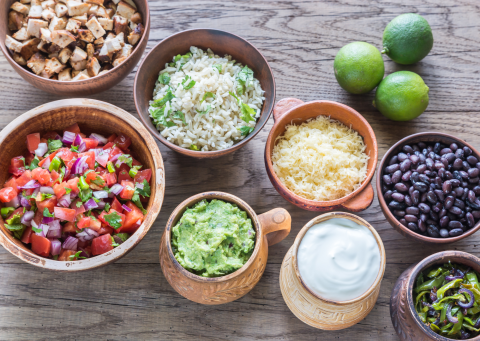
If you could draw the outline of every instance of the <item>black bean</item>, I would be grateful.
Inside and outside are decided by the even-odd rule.
[[[415,165],[419,163],[420,159],[420,157],[419,156],[414,154],[415,155],[411,155],[410,158],[411,163],[413,163]]]
[[[436,189],[436,185],[434,183],[430,183],[429,188],[430,186],[431,191],[432,190]]]
[[[476,168],[471,168],[467,171],[468,177],[475,178],[473,177],[478,177],[480,175],[480,171],[479,169],[475,167]]]
[[[434,180],[435,188],[435,189],[439,190],[443,189],[442,188],[443,183],[441,178],[437,176]]]
[[[474,186],[476,187],[472,187],[474,188],[472,189],[476,195],[480,195],[480,186]]]
[[[471,168],[471,167],[467,161],[463,161],[462,164],[462,169],[465,171],[469,171],[467,170]]]
[[[448,238],[449,236],[449,231],[446,229],[441,229],[440,228],[439,233],[442,238]]]
[[[438,154],[443,155],[450,153],[452,153],[452,150],[449,148],[442,148],[444,149],[440,150],[440,153]]]
[[[393,212],[395,216],[400,217],[404,217],[406,213],[404,212],[406,211],[398,210],[394,210]]]
[[[468,199],[471,203],[475,203],[474,202],[476,198],[475,192],[473,190],[469,190],[468,193]]]
[[[450,182],[453,188],[455,188],[461,185],[461,181],[460,181],[457,179],[451,179]]]
[[[417,144],[413,144],[415,145],[412,145],[412,150],[413,148],[414,152],[419,152],[420,150],[419,146]]]
[[[458,207],[454,206],[447,210],[450,212],[455,215],[461,215],[463,211]]]
[[[448,227],[449,229],[462,228],[463,226],[461,222],[454,220],[455,221],[450,221],[448,225]]]
[[[476,178],[469,178],[468,181],[469,183],[474,184],[478,183],[480,179],[479,177],[474,177]]]
[[[462,209],[458,215],[457,213],[457,217],[460,218],[464,218],[466,214],[467,213],[463,210]]]
[[[414,152],[413,148],[411,146],[407,145],[403,146],[402,150],[406,153],[408,153],[413,154]]]
[[[470,156],[473,152],[469,147],[465,146],[463,148],[464,153],[466,157]]]
[[[402,219],[399,220],[400,223],[406,227],[407,225],[407,224],[406,220],[402,218]]]
[[[397,191],[402,192],[406,192],[408,191],[408,187],[403,183],[396,183],[394,187]]]
[[[450,149],[454,152],[458,149],[458,145],[456,143],[452,143],[449,147],[450,147]]]
[[[465,155],[463,154],[465,154],[462,148],[461,150],[460,148],[456,151],[455,152],[455,156],[460,159],[463,159]]]
[[[459,158],[457,158],[453,163],[453,168],[457,170],[458,170],[462,169],[463,165],[463,161]]]
[[[387,201],[391,199],[392,197],[393,191],[389,190],[388,191],[384,193],[384,199]]]
[[[420,202],[425,203],[427,199],[426,200],[427,196],[427,192],[425,192],[421,194],[420,198]]]
[[[387,175],[383,175],[382,180],[383,178],[383,183],[386,185],[390,185],[392,184],[392,180],[390,175],[386,174]]]
[[[432,169],[434,165],[434,163],[433,159],[429,157],[430,158],[427,158],[425,162],[426,166],[428,169]]]
[[[388,166],[385,168],[385,172],[391,174],[400,169],[400,168],[399,164],[395,164]]]
[[[431,207],[431,210],[437,213],[439,213],[443,208],[443,207],[442,203],[438,202],[436,204]]]
[[[403,175],[401,170],[398,170],[394,172],[391,176],[391,180],[393,184],[395,184],[399,182],[400,182],[400,181],[402,177],[402,175]]]
[[[420,211],[417,207],[413,207],[413,206],[411,207],[407,207],[406,210],[406,214],[418,216],[416,215],[419,215]]]
[[[467,180],[469,177],[468,172],[461,170],[459,171],[458,172],[460,176],[463,180]]]
[[[420,202],[420,192],[418,190],[414,190],[411,196],[411,197],[413,204],[414,205],[418,205]]]
[[[442,147],[441,143],[437,142],[437,144],[436,142],[433,148],[433,152],[437,154],[439,153],[442,148]]]
[[[397,156],[398,162],[402,162],[407,159],[408,159],[408,155],[402,152],[400,152]]]
[[[445,200],[445,196],[442,190],[436,189],[435,188],[434,192],[437,198],[442,202]]]
[[[447,153],[449,154],[445,154],[444,157],[448,162],[448,163],[452,163],[454,162],[456,158],[454,153]]]
[[[475,210],[471,212],[474,218],[476,219],[480,219],[480,212],[479,210]]]
[[[437,227],[433,225],[429,225],[427,228],[427,234],[431,237],[438,238],[440,237],[440,233],[438,228]]]
[[[464,193],[464,189],[461,187],[457,187],[453,189],[452,193],[456,193],[454,194],[458,197],[461,197]]]
[[[446,172],[445,170],[445,179],[449,180],[454,178],[453,177],[453,176],[451,172],[447,170]]]
[[[462,177],[459,171],[458,170],[454,170],[452,173],[454,179],[456,179],[460,181],[462,181]]]
[[[422,164],[418,166],[416,170],[419,173],[423,173],[427,170],[427,166],[424,164]]]
[[[475,224],[475,222],[473,214],[469,212],[470,213],[466,213],[466,217],[467,223],[470,228],[474,226]]]
[[[413,162],[408,159],[407,159],[402,162],[401,162],[400,166],[400,170],[403,172],[405,172],[409,170],[412,164],[412,163]]]
[[[458,207],[463,210],[465,209],[465,205],[464,201],[460,200],[461,199],[456,198],[454,202],[454,206]]]
[[[440,218],[440,225],[442,228],[446,228],[448,225],[450,221],[450,220],[447,216],[443,216],[445,217]]]
[[[445,216],[447,216],[447,211],[444,207],[439,213],[439,217],[441,218]]]
[[[413,184],[418,181],[419,181],[419,173],[417,172],[413,172],[410,178],[410,180],[412,183]]]
[[[451,193],[452,189],[452,186],[450,180],[448,180],[444,182],[442,186],[442,189],[445,194],[447,194]]]
[[[403,202],[405,198],[405,196],[403,194],[399,193],[393,193],[392,195],[392,199],[399,202]]]
[[[416,216],[412,215],[405,215],[404,217],[407,222],[410,222],[417,223],[418,219]]]
[[[447,159],[443,157],[440,159],[440,163],[443,165],[443,168],[448,167],[449,163]],[[437,166],[436,164],[436,168],[438,169],[442,168],[442,166]]]
[[[399,162],[398,157],[396,154],[395,156],[393,156],[390,160],[389,165],[395,164]]]
[[[428,214],[430,212],[430,208],[427,204],[423,203],[419,203],[421,204],[418,204],[418,209],[419,207],[420,211],[426,214]]]
[[[413,204],[413,202],[410,196],[409,195],[405,195],[404,201],[407,206],[412,206]]]
[[[401,178],[403,182],[404,181],[406,182],[409,181],[412,174],[412,172],[413,171],[409,170],[403,174]]]
[[[423,213],[421,213],[420,216],[420,220],[424,221],[425,223],[429,218],[429,216],[427,214]]]
[[[429,186],[426,184],[420,181],[419,181],[415,183],[414,186],[415,189],[421,192],[426,192],[428,190]]]
[[[431,210],[429,214],[432,220],[436,221],[434,222],[439,221],[440,217],[439,217],[438,213],[432,210]]]
[[[480,162],[479,162],[474,166],[479,169],[480,169]]]
[[[474,203],[469,202],[471,201],[466,201],[466,204],[470,207],[475,210],[480,210],[480,205],[477,204],[478,199],[476,199]]]
[[[472,155],[471,155],[469,156],[468,156],[466,160],[467,160],[467,161],[470,165],[475,166],[478,161],[477,157],[476,157]]]
[[[449,195],[445,198],[444,205],[445,209],[449,210],[452,206],[453,207],[455,199],[454,197]]]
[[[391,208],[397,210],[402,210],[406,208],[406,205],[403,203],[398,202],[394,200],[393,200],[387,205]]]
[[[424,174],[420,174],[418,177],[418,178],[420,182],[425,182],[423,183],[428,184],[430,182],[430,178],[426,175]]]
[[[413,231],[416,232],[418,231],[418,227],[417,224],[416,224],[412,222],[408,222],[407,224],[407,228],[408,228]]]
[[[427,226],[425,222],[421,220],[418,220],[417,225],[419,229],[421,232],[425,232],[427,228]]]
[[[460,228],[455,228],[457,229],[453,229],[449,231],[449,235],[452,237],[455,237],[460,235],[463,234],[464,230]]]

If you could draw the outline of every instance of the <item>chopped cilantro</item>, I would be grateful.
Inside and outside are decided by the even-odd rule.
[[[107,212],[110,211],[110,207],[111,207],[109,203],[106,203],[104,210]]]
[[[87,189],[79,192],[79,197],[83,203],[89,200],[92,196],[92,191],[91,189]]]
[[[207,109],[203,111],[198,111],[197,109],[197,113],[201,115],[207,114],[211,109],[211,105],[209,104],[208,103]]]
[[[240,100],[235,94],[230,91],[229,90],[229,94],[235,98],[239,103],[240,101]]]
[[[163,73],[159,76],[158,80],[161,84],[166,85],[168,85],[170,81],[171,78],[170,78],[169,74],[165,72],[166,73]]]
[[[72,261],[76,259],[86,259],[87,257],[80,256],[80,254],[84,251],[79,250],[81,251],[79,251],[73,255],[71,255],[69,256],[69,260],[73,260]]]
[[[34,227],[33,225],[32,227],[32,231],[33,231],[37,233],[41,233],[42,231],[42,229]]]
[[[201,103],[207,99],[207,98],[211,98],[215,99],[216,95],[211,92],[206,92],[203,97],[200,103]]]
[[[173,95],[172,91],[169,89],[163,98],[156,100],[151,104],[152,107],[159,108],[163,107],[166,103],[170,101],[174,98],[175,98],[175,95]]]
[[[123,154],[118,157],[117,165],[122,164],[120,163],[124,163],[126,164],[130,167],[132,167],[132,163],[133,161],[131,156],[127,154]]]
[[[237,93],[241,95],[245,93],[247,87],[252,83],[253,79],[253,72],[248,66],[244,66],[241,70],[237,75],[236,77],[237,85]]]
[[[66,192],[66,194],[70,194],[72,190],[71,188],[65,187],[64,188]]]
[[[240,118],[247,123],[251,121],[256,121],[254,117],[255,117],[256,113],[255,110],[254,110],[246,104],[245,103],[241,103],[241,109],[242,115]]]
[[[243,126],[237,129],[240,130],[242,136],[246,136],[250,134],[254,129],[253,127]]]
[[[94,180],[90,180],[92,181],[90,182],[98,186],[103,187],[105,186],[105,182],[98,174]],[[130,160],[131,162],[131,157]]]
[[[119,233],[115,235],[120,238],[123,241],[121,242],[125,242],[129,237],[130,236],[126,233]]]
[[[222,65],[220,64],[215,64],[211,66],[216,69],[217,69],[219,73],[222,73]]]
[[[146,214],[147,213],[145,209],[144,209],[139,196],[150,197],[151,193],[151,188],[149,184],[146,180],[143,180],[143,189],[136,186],[134,193],[131,200],[135,203],[136,206],[141,209],[144,214]]]
[[[78,150],[78,146],[73,146],[69,149],[73,152],[74,152],[78,153],[79,151]]]
[[[47,152],[50,153],[51,153],[59,149],[63,146],[63,144],[61,140],[53,140],[49,139],[48,142],[48,148]]]
[[[32,160],[30,165],[29,168],[31,170],[38,168],[38,164],[40,161],[38,157],[36,155],[33,160]]]
[[[48,193],[40,193],[41,195],[41,200],[39,201],[45,201],[43,200],[49,199],[53,197],[53,195]]]
[[[50,213],[48,209],[49,208],[44,208],[43,215],[45,217],[54,217],[54,213]]]
[[[185,90],[189,90],[189,89],[193,88],[193,87],[196,83],[191,77],[187,75],[183,80],[182,83],[181,83]]]
[[[82,202],[80,201],[79,200],[76,204],[76,207],[79,208],[82,206]]]
[[[112,235],[111,239],[112,243],[112,247],[115,247],[113,248],[120,246],[120,244],[116,243]]]
[[[199,151],[199,149],[196,145],[192,144],[190,147],[191,150]]]
[[[122,225],[122,221],[120,215],[115,211],[111,211],[113,212],[104,216],[105,221],[113,228],[116,229],[120,228]]]
[[[184,124],[187,125],[185,118],[185,116],[183,112],[181,111],[177,111],[173,113],[173,118],[176,119],[181,119]]]

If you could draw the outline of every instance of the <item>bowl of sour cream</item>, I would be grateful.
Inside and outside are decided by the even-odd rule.
[[[304,226],[297,236],[294,243],[285,256],[280,273],[280,286],[283,297],[288,307],[300,320],[313,327],[326,330],[337,330],[347,328],[364,319],[373,308],[378,297],[385,269],[386,259],[384,245],[376,230],[365,220],[353,214],[342,212],[331,212],[314,218]]]

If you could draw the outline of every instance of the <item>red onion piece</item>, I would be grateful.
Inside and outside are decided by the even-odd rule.
[[[469,300],[467,301],[469,302],[462,302],[461,300],[457,300],[457,304],[462,308],[466,308],[467,309],[472,307],[474,303],[474,297],[473,293],[469,290],[465,288],[462,288],[458,290],[458,293],[462,293],[467,295]]]
[[[47,169],[48,170],[51,163],[51,161],[48,157],[41,167],[44,169]]]
[[[54,192],[54,191],[52,187],[45,186],[41,186],[43,187],[40,187],[40,191],[41,193],[52,194],[53,196]]]
[[[37,148],[34,152],[36,156],[41,157],[43,157],[47,151],[48,149],[48,145],[45,143],[39,143],[39,144]]]
[[[83,141],[80,135],[78,134],[77,134],[74,139],[73,142],[73,146],[79,146]]]
[[[89,199],[84,205],[84,206],[87,211],[93,209],[97,208],[98,206],[94,199]]]
[[[38,195],[38,194],[40,190],[40,188],[37,188],[33,191],[32,196],[35,197]]]
[[[5,203],[5,206],[8,207],[18,208],[20,205],[20,196],[18,195],[9,202]]]
[[[99,209],[103,210],[105,208],[106,204],[105,202],[101,200],[101,202],[100,200],[97,204],[98,207],[96,208]]]
[[[42,224],[48,224],[54,221],[54,217],[43,217],[42,222]]]
[[[96,158],[95,158],[98,163],[104,167],[106,168],[109,157],[109,153],[105,151],[102,150],[104,149],[100,149],[98,153],[96,151]]]
[[[30,208],[31,206],[29,200],[21,195],[19,195],[20,197],[20,203],[22,207]]]
[[[122,207],[125,211],[130,212],[133,210],[126,205],[124,204],[123,203]]]
[[[135,187],[143,190],[144,188],[144,184],[142,183],[137,183],[136,182]]]
[[[79,240],[83,242],[91,240],[95,237],[94,236],[87,233],[88,232],[82,231],[84,232],[77,233],[77,235],[76,235]]]
[[[113,193],[115,195],[119,195],[121,193],[124,188],[122,185],[118,184],[114,184],[110,189],[110,193]]]
[[[23,186],[17,187],[20,189],[32,189],[41,187],[41,185],[35,180],[30,180]]]
[[[61,245],[62,245],[60,241],[56,239],[52,240],[51,241],[51,252],[52,256],[59,255],[61,250]]]
[[[99,235],[99,233],[92,229],[88,228],[86,228],[85,231],[86,232],[91,235],[95,237],[98,237]]]
[[[88,157],[87,156],[83,156],[83,157],[77,159],[74,163],[71,169],[71,173],[74,174],[83,174],[88,168],[86,161]]]
[[[89,137],[98,141],[103,144],[107,144],[108,143],[108,139],[101,135],[94,133],[92,133]]]
[[[70,236],[63,242],[62,248],[64,249],[76,251],[77,249],[78,239],[74,237]]]
[[[101,199],[108,198],[108,193],[107,191],[99,190],[101,191],[97,191],[93,192],[93,195],[96,197],[94,198]]]
[[[109,160],[112,162],[112,163],[116,161],[120,156],[121,155],[123,154],[120,153],[115,155]]]
[[[71,203],[71,194],[66,194],[60,198],[58,202],[59,205],[65,207],[69,207]]]
[[[49,229],[49,225],[45,224],[40,224],[40,226],[38,228],[42,230],[41,232],[34,232],[39,236],[46,237],[47,234]],[[32,225],[33,227],[33,224]]]
[[[63,143],[69,146],[73,144],[76,135],[73,132],[65,131],[62,140]]]
[[[32,211],[26,211],[22,217],[21,222],[23,224],[27,226],[31,226],[31,222],[34,217],[35,213]]]
[[[86,148],[86,143],[82,141],[79,146],[78,148],[78,152],[82,153],[82,152],[86,151],[87,147]]]
[[[451,311],[453,306],[453,304],[451,301],[448,305],[447,309],[446,316],[449,322],[454,323],[454,324],[458,323],[458,318],[454,317],[451,315]]]
[[[79,256],[82,257],[89,258],[91,256],[87,250],[83,248],[80,247],[77,249],[82,251]]]
[[[55,220],[49,224],[49,229],[47,235],[48,238],[60,238],[62,233],[62,229],[60,224],[58,220]]]

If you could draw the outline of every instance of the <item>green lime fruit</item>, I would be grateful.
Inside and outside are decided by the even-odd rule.
[[[431,28],[426,19],[417,14],[411,13],[407,13],[398,16],[391,21],[386,27],[383,34],[383,49],[382,53],[384,53],[397,63],[407,65],[415,63],[423,59],[431,51],[434,41]]]
[[[429,103],[429,88],[418,74],[408,71],[400,71],[389,75],[380,83],[376,91],[375,98],[373,105],[386,117],[395,121],[409,121],[421,115],[425,110]]]
[[[335,57],[334,64],[334,70],[337,81],[343,89],[353,94],[364,94],[369,92],[375,88],[382,80],[384,75],[384,64],[382,56],[378,49],[366,42],[353,42],[342,47]]]

